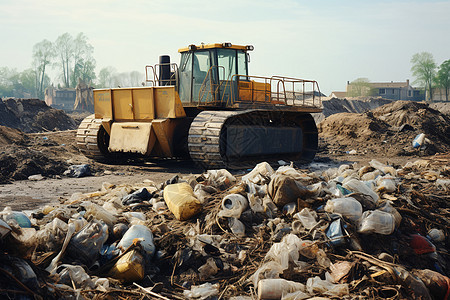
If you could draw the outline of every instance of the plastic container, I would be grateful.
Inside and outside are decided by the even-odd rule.
[[[151,258],[154,254],[155,250],[155,246],[153,240],[153,235],[150,229],[143,225],[132,225],[126,232],[118,244],[117,247],[122,249],[123,252],[129,247],[130,247],[135,239],[139,239],[141,245],[147,256],[147,258]]]
[[[305,292],[306,289],[304,284],[298,282],[290,281],[280,278],[275,278],[271,279],[261,279],[258,283],[258,299],[281,299],[284,294],[292,293],[298,291]]]
[[[413,148],[419,148],[424,144],[425,138],[425,134],[423,133],[421,133],[417,135],[414,139],[412,143]]]
[[[12,211],[10,207],[5,207],[1,214],[3,214],[3,218],[6,222],[10,222],[11,221],[15,222],[22,228],[31,228],[31,222],[29,218],[23,212],[13,211]]]
[[[108,227],[106,224],[96,221],[92,221],[85,226],[76,234],[72,238],[67,248],[67,251],[71,257],[78,260],[83,263],[89,268],[95,262],[104,243],[108,238]]]
[[[308,208],[303,208],[302,210],[294,215],[294,218],[299,219],[303,227],[309,230],[313,228],[317,225],[318,222],[316,221],[317,215],[314,211]]]
[[[185,220],[189,219],[200,212],[202,208],[202,204],[200,202],[195,196],[192,188],[187,182],[178,183],[169,185],[164,188],[163,196],[166,203],[169,209],[174,215],[176,219],[181,220]]]
[[[222,201],[222,210],[219,214],[219,216],[224,217],[230,217],[239,218],[243,212],[247,209],[249,204],[247,199],[243,196],[239,194],[228,194]]]
[[[328,200],[325,207],[325,211],[331,213],[337,213],[353,221],[357,221],[361,217],[362,213],[362,205],[355,199],[351,197],[347,197],[343,198],[339,198]]]
[[[376,233],[386,235],[392,234],[395,228],[395,219],[393,215],[389,213],[378,210],[374,210],[372,211],[368,211],[364,212],[360,220],[358,232],[363,233]]]
[[[144,277],[144,259],[142,255],[136,250],[132,250],[122,256],[115,264],[110,271],[109,274],[110,277],[120,280],[124,282],[141,281]]]

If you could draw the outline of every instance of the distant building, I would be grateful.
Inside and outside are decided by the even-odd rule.
[[[45,91],[45,103],[49,106],[59,109],[67,110],[68,111],[73,109],[76,97],[76,89],[72,88],[67,88],[57,89],[50,85]]]
[[[404,82],[368,82],[367,86],[363,87],[367,90],[367,95],[373,96],[377,96],[381,97],[385,99],[398,100],[405,100],[420,101],[425,100],[425,96],[419,89],[415,88],[410,85],[409,78]],[[347,82],[347,95],[352,89],[352,83]],[[361,90],[361,85],[357,87]]]

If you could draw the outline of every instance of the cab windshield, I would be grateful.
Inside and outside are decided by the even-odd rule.
[[[242,50],[230,49],[206,49],[182,53],[179,69],[179,94],[182,102],[195,102],[199,101],[199,95],[201,91],[214,89],[214,87],[219,86],[225,81],[232,80],[233,75],[237,74],[246,76],[248,74],[246,57],[246,53]],[[246,77],[240,77],[239,80],[246,80]],[[208,80],[204,80],[208,74]]]

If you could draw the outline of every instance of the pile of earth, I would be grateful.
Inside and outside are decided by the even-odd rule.
[[[339,113],[330,116],[318,124],[319,135],[327,151],[331,154],[345,153],[354,150],[360,154],[374,154],[391,156],[419,154],[412,146],[413,139],[420,133],[424,133],[427,139],[427,147],[422,154],[427,155],[450,150],[450,118],[438,111],[430,108],[428,104],[408,101],[396,101],[361,114],[353,113]]]
[[[67,161],[71,160],[74,162],[80,161],[77,157],[82,157],[75,145],[75,131],[70,131],[39,133],[33,133],[25,134],[20,130],[0,125],[0,184],[8,183],[15,180],[21,180],[26,179],[30,176],[40,174],[47,177],[52,177],[56,175],[60,175],[68,168],[69,164]]]
[[[318,114],[314,114],[314,117],[317,123],[334,114],[341,113],[362,113],[378,107],[392,102],[392,100],[385,99],[381,98],[375,98],[371,97],[369,98],[341,99],[337,98],[325,99],[322,100],[323,112]]]
[[[18,129],[26,133],[33,132],[39,132],[65,130],[76,129],[77,125],[75,121],[63,111],[48,106],[42,101],[38,99],[21,99],[10,98],[6,99],[0,99],[0,125]]]

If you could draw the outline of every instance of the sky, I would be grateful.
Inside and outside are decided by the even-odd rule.
[[[31,67],[33,46],[45,39],[54,42],[57,37],[67,32],[74,36],[82,32],[88,37],[88,41],[94,48],[94,57],[97,63],[96,73],[103,67],[112,66],[119,72],[145,71],[145,66],[157,64],[159,55],[169,54],[173,62],[179,62],[178,49],[191,44],[229,42],[242,45],[254,45],[255,49],[251,52],[250,75],[267,76],[276,75],[306,79],[317,80],[322,92],[328,95],[333,91],[345,91],[347,81],[352,81],[358,78],[367,78],[372,82],[413,81],[410,60],[414,54],[425,51],[431,53],[438,65],[450,58],[450,1],[412,1],[320,0],[314,1],[292,0],[228,0],[224,1],[176,0],[42,0],[0,0],[0,67],[16,68],[19,72]],[[55,75],[52,80],[58,81]]]

